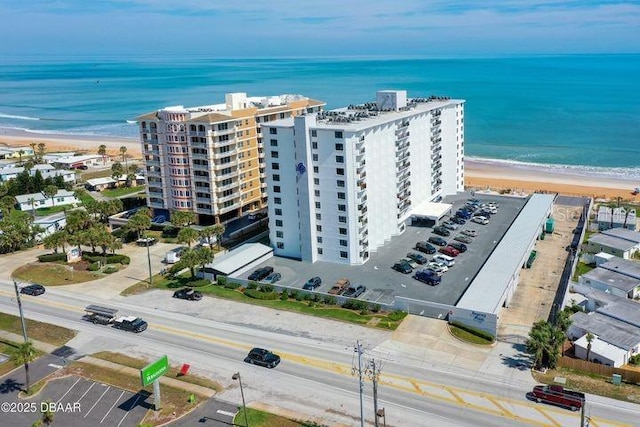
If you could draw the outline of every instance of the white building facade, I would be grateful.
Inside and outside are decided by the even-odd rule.
[[[367,261],[370,253],[383,245],[392,237],[402,233],[414,207],[425,201],[439,200],[442,196],[462,191],[464,187],[464,101],[433,97],[408,99],[405,91],[379,91],[374,102],[263,124],[263,138],[265,147],[270,235],[275,255],[312,262],[323,261],[357,265]]]

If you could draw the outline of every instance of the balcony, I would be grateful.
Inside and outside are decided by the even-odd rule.
[[[434,129],[432,132],[432,133],[434,136],[439,135],[442,131],[442,129],[438,128],[439,129]]]
[[[438,162],[441,158],[442,160],[442,154],[438,153],[433,153],[431,157],[432,162]]]
[[[223,185],[219,185],[217,186],[217,190],[224,191],[222,190],[227,190],[235,188],[239,186],[239,180],[234,180],[234,181],[228,184]]]
[[[431,142],[434,143],[439,143],[443,140],[442,139],[441,137],[433,136],[431,138]]]
[[[434,110],[436,111],[432,111],[432,116],[435,117],[439,117],[441,114],[442,113],[441,110]]]
[[[434,154],[438,153],[442,150],[442,146],[438,145],[439,146],[433,146],[432,149],[432,154]]]
[[[239,163],[237,159],[233,159],[229,162],[223,163],[217,163],[213,166],[216,171],[221,170],[227,168],[232,168],[237,167]]]
[[[403,129],[408,127],[410,123],[407,119],[406,121],[404,121],[399,124],[398,125],[398,129]]]
[[[196,203],[210,204],[212,203],[212,199],[210,198],[200,197],[196,197]]]
[[[234,149],[229,150],[225,151],[220,151],[218,150],[214,151],[213,158],[216,159],[221,159],[225,157],[234,156],[237,154],[238,150],[234,148]]]
[[[235,192],[231,194],[226,196],[217,196],[216,201],[218,203],[223,203],[227,201],[229,201],[240,198],[240,196],[239,192]]]
[[[403,140],[409,137],[410,135],[411,134],[407,131],[399,133],[396,130],[396,134],[397,140]]]
[[[210,161],[210,158],[208,154],[196,153],[192,153],[191,156],[192,160],[193,159],[205,160]]]
[[[234,127],[232,126],[227,129],[223,130],[221,130],[209,131],[206,136],[210,136],[218,137],[220,136],[232,134],[235,136],[236,131]],[[203,133],[203,135],[199,135],[201,133],[198,133],[198,137],[199,136],[205,136]],[[232,139],[234,138],[229,138]]]
[[[237,209],[241,207],[241,204],[239,200],[238,202],[237,202],[225,207],[221,204],[218,205],[218,210],[221,214],[224,213]]]
[[[397,166],[397,170],[400,171],[404,170],[410,167],[410,161],[405,161],[405,162],[398,165]]]

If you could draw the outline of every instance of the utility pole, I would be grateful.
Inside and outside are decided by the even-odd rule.
[[[358,360],[358,366],[357,366],[359,386],[360,411],[360,426],[364,427],[364,419],[363,396],[363,388],[364,384],[363,379],[362,364],[362,360],[363,349],[361,344],[357,340],[354,350],[357,354]]]
[[[377,368],[375,359],[371,359],[370,364],[371,370],[368,372],[373,384],[373,392],[374,414],[374,423],[375,427],[379,427],[379,415],[378,406],[377,391],[378,381],[380,373],[380,367]]]
[[[24,341],[26,343],[28,342],[28,338],[26,328],[26,324],[23,312],[20,295],[18,288],[18,285],[16,280],[14,279],[13,281],[18,305],[21,322],[22,330]]]

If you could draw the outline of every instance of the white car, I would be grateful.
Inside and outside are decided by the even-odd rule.
[[[485,225],[489,224],[489,219],[483,216],[475,216],[470,220],[473,222],[480,224]]]
[[[442,224],[443,227],[450,230],[457,230],[459,227],[459,225],[454,223],[450,221],[444,221]]]
[[[472,237],[477,237],[478,234],[476,230],[470,229],[466,229],[461,231],[462,234]]]
[[[431,270],[435,272],[438,276],[442,276],[444,273],[448,271],[448,267],[442,263],[433,261],[425,265],[425,269]]]

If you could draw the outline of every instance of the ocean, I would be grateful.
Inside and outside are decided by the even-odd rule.
[[[465,148],[467,157],[492,159],[520,166],[533,164],[560,171],[593,171],[615,176],[640,176],[640,55],[570,55],[527,57],[454,59],[448,58],[296,58],[218,59],[192,56],[119,58],[111,57],[46,58],[7,57],[0,59],[0,126],[50,133],[137,137],[136,116],[170,105],[192,106],[222,103],[227,92],[246,92],[250,96],[282,94],[301,94],[327,102],[327,109],[373,100],[377,89],[406,89],[409,96],[441,95],[465,99]]]

